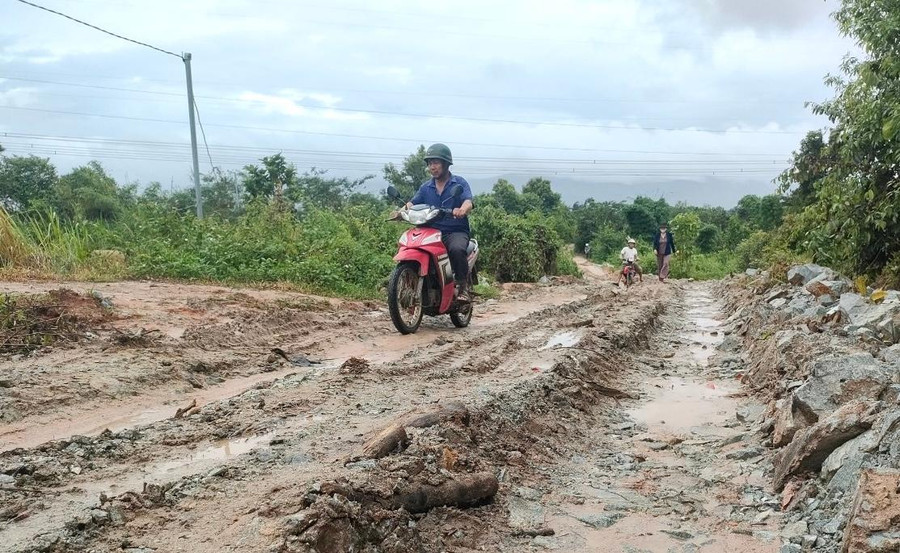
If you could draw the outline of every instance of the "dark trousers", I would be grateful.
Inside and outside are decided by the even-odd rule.
[[[442,240],[448,252],[449,258],[454,275],[454,279],[458,285],[466,283],[468,274],[467,249],[469,241],[469,236],[466,232],[442,233]]]

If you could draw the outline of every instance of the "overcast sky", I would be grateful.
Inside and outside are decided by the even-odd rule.
[[[840,36],[830,15],[838,6],[836,0],[556,0],[403,2],[398,0],[192,0],[34,0],[39,4],[176,54],[193,53],[194,90],[214,165],[233,170],[280,150],[302,171],[316,165],[337,176],[379,175],[384,162],[398,163],[421,143],[446,142],[457,160],[453,170],[483,190],[502,175],[520,186],[531,176],[544,176],[558,185],[570,203],[589,197],[620,200],[643,194],[730,207],[745,193],[771,193],[773,180],[806,132],[827,125],[803,104],[832,97],[822,78],[835,71],[853,43]],[[179,188],[190,185],[190,157],[184,65],[180,58],[127,42],[13,0],[0,0],[0,142],[10,155],[36,154],[50,158],[62,172],[96,158],[121,182],[159,182]],[[201,141],[201,172],[210,170],[210,161]]]

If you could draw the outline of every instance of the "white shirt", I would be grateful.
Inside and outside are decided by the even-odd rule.
[[[626,246],[621,250],[620,255],[621,259],[627,262],[633,262],[637,260],[638,252],[636,248]]]

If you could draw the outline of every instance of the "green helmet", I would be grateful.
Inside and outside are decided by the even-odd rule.
[[[451,165],[453,164],[452,155],[450,148],[444,144],[436,143],[428,147],[425,154],[425,158],[426,163],[430,159],[440,159]]]

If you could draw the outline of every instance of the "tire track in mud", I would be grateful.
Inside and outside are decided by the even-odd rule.
[[[312,480],[352,469],[338,468],[337,460],[347,456],[366,434],[378,428],[388,414],[438,400],[462,399],[473,405],[494,400],[505,417],[516,420],[529,415],[536,398],[546,399],[549,380],[554,380],[560,360],[572,363],[592,353],[586,350],[541,349],[562,329],[572,330],[572,322],[600,321],[599,329],[581,327],[579,338],[588,348],[616,348],[657,316],[664,303],[657,292],[649,288],[642,322],[617,301],[612,291],[556,308],[548,308],[510,324],[478,332],[474,328],[408,354],[402,361],[374,367],[367,375],[337,375],[327,371],[305,370],[218,404],[211,404],[186,419],[164,421],[136,431],[109,434],[99,438],[49,444],[35,450],[0,456],[1,470],[42,491],[36,498],[45,503],[44,509],[35,508],[30,518],[0,527],[0,542],[26,548],[33,535],[67,523],[73,529],[68,533],[50,532],[43,545],[33,543],[33,550],[78,550],[94,539],[111,540],[134,529],[124,519],[147,511],[152,519],[154,505],[183,502],[186,497],[199,497],[220,485],[248,488],[252,498],[265,504],[266,486],[298,488],[304,473]],[[118,498],[138,493],[129,509],[120,506],[92,510],[98,489],[118,483]],[[213,453],[216,444],[196,450],[213,439],[229,440],[227,446],[249,450],[247,455],[231,458]],[[484,375],[470,368],[486,361],[494,369]],[[46,495],[76,488],[82,490],[50,499]],[[295,500],[287,499],[274,512],[280,512]],[[536,359],[550,368],[534,367]],[[137,482],[150,482],[149,492]],[[243,510],[228,508],[240,518]],[[72,459],[89,459],[75,466]],[[462,357],[449,355],[464,350]],[[567,390],[576,397],[580,390]],[[614,321],[611,329],[603,322]],[[47,457],[53,462],[36,462]],[[554,400],[566,402],[562,395]]]

